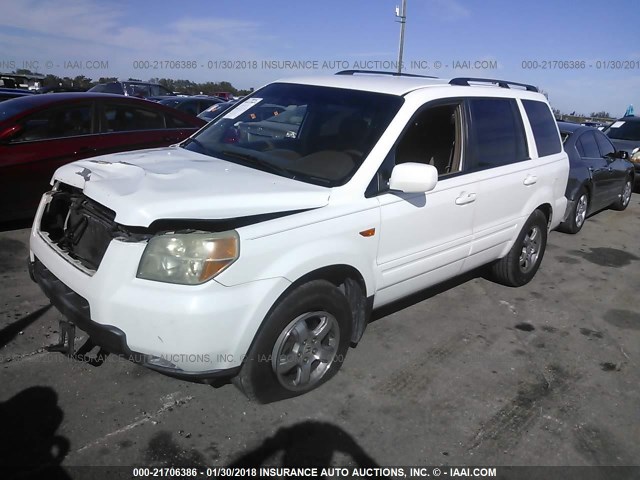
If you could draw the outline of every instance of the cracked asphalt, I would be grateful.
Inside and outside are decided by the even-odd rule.
[[[626,212],[603,211],[590,218],[580,234],[573,236],[552,232],[541,269],[529,285],[516,289],[496,285],[474,272],[376,313],[360,344],[349,352],[342,370],[331,382],[302,397],[268,405],[252,404],[230,384],[218,388],[171,379],[111,355],[101,362],[81,362],[43,349],[56,341],[60,315],[28,277],[26,266],[28,229],[5,227],[0,239],[0,465],[53,465],[64,478],[76,478],[74,465],[156,465],[161,466],[290,465],[310,464],[326,466],[455,465],[636,465],[640,464],[640,307],[637,299],[640,282],[640,195],[635,194]]]

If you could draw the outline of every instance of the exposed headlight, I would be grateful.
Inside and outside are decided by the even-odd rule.
[[[640,147],[636,147],[632,152],[631,157],[630,155],[630,160],[635,163],[640,163]]]
[[[213,278],[233,263],[239,257],[239,237],[236,231],[230,231],[219,233],[208,233],[164,234],[151,238],[143,254],[138,268],[137,277],[145,279],[171,283],[191,285],[203,283]]]

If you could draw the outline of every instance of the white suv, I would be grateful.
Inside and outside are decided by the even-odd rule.
[[[548,231],[558,226],[565,212],[569,165],[549,104],[535,87],[506,81],[461,78],[446,80],[347,71],[334,76],[295,78],[272,83],[255,92],[181,144],[172,147],[110,155],[74,162],[58,169],[36,215],[30,241],[30,273],[57,308],[66,316],[60,349],[73,354],[74,324],[87,332],[96,344],[170,376],[208,382],[228,376],[251,398],[267,402],[304,393],[322,384],[339,370],[348,348],[362,338],[371,310],[488,263],[497,281],[515,287],[530,282],[542,261]]]

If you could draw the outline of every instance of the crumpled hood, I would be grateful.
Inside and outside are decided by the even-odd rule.
[[[115,221],[123,225],[147,227],[156,219],[228,219],[263,214],[321,207],[327,205],[331,189],[297,181],[186,150],[178,146],[152,149],[106,155],[78,161],[60,167],[54,174],[53,179],[83,189],[85,195],[116,212]]]

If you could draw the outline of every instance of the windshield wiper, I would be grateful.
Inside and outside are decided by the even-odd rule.
[[[248,154],[244,154],[234,151],[224,150],[220,152],[225,155],[237,158],[246,162],[253,165],[256,165],[269,172],[289,178],[294,178],[293,174],[288,170],[254,156]]]
[[[202,151],[198,153],[205,153],[211,156],[212,156],[212,151],[201,142],[195,138],[191,137],[188,138],[179,145],[184,148],[185,147],[192,143],[195,143]]]

